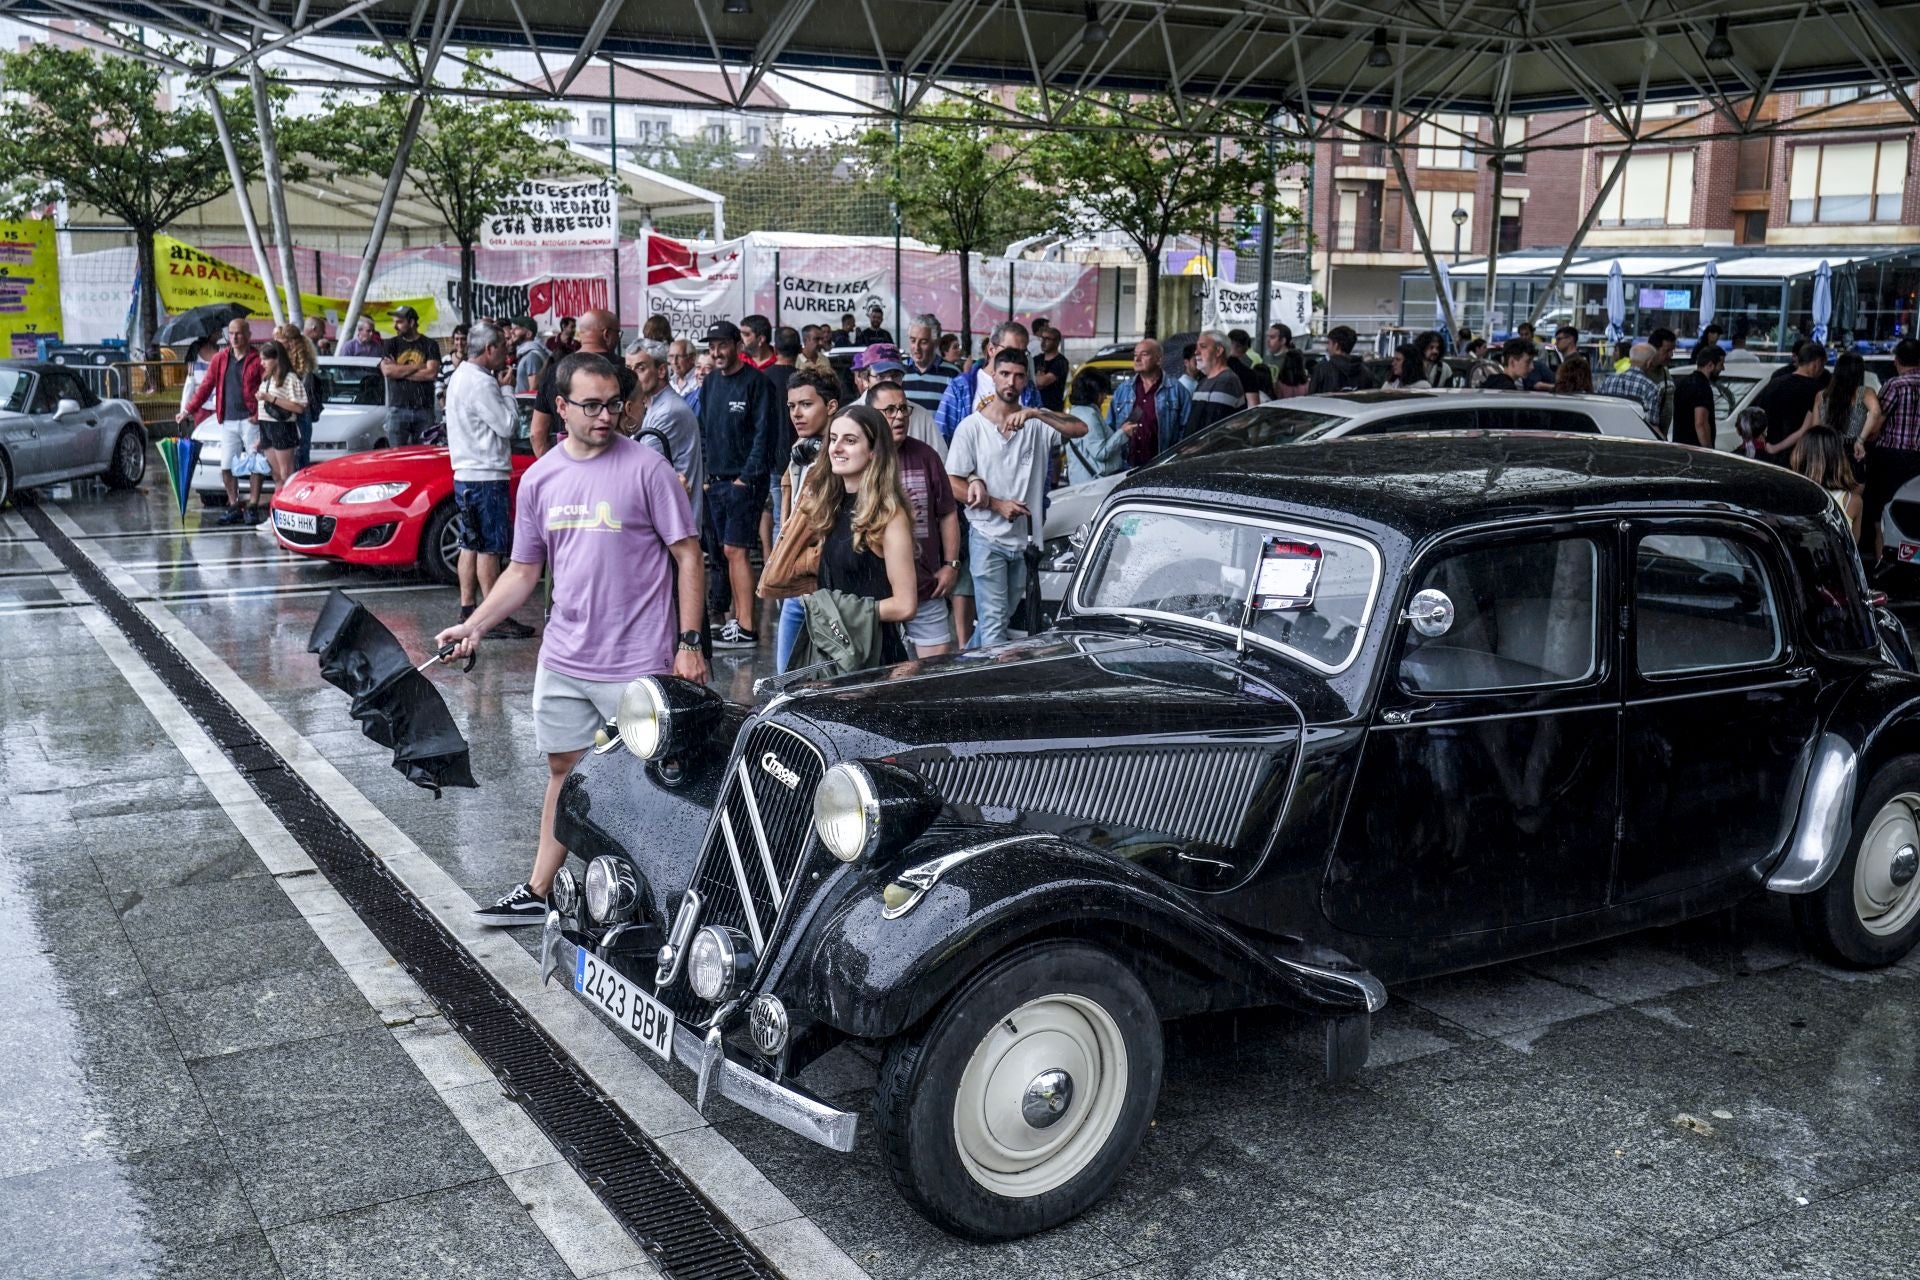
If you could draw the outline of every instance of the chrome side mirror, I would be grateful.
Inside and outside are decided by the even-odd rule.
[[[1432,588],[1420,590],[1413,598],[1408,608],[1401,616],[1403,621],[1410,623],[1416,632],[1427,639],[1445,635],[1452,627],[1456,614],[1455,606],[1445,592]]]
[[[80,412],[81,407],[78,401],[71,398],[62,398],[57,401],[54,415],[58,417]]]

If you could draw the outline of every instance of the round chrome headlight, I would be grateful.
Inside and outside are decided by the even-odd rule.
[[[638,893],[637,877],[625,859],[604,855],[593,859],[586,874],[585,893],[588,914],[595,923],[606,924],[622,922],[631,918],[637,903]]]
[[[736,993],[750,976],[754,958],[749,940],[737,930],[723,926],[706,926],[697,933],[689,947],[686,970],[689,986],[698,998],[711,1002],[724,1001]]]
[[[640,677],[631,682],[622,694],[617,711],[617,724],[622,741],[634,755],[642,759],[651,759],[660,753],[669,736],[671,715],[667,699],[656,677]]]
[[[837,859],[851,863],[872,852],[880,836],[880,808],[872,780],[859,763],[847,762],[829,768],[816,790],[814,801],[814,825],[820,840]]]
[[[567,916],[572,916],[579,904],[581,891],[579,882],[570,868],[562,867],[556,873],[549,892],[549,902],[551,907]]]

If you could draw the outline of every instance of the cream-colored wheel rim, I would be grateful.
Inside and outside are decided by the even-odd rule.
[[[1091,1165],[1118,1123],[1127,1090],[1129,1070],[1125,1042],[1113,1017],[1099,1003],[1079,995],[1055,994],[1028,1002],[997,1021],[971,1055],[960,1080],[954,1103],[955,1145],[970,1176],[988,1191],[1015,1199],[1038,1196],[1063,1185]]]
[[[1903,793],[1890,799],[1872,819],[1856,860],[1853,881],[1853,903],[1861,924],[1872,934],[1885,937],[1902,931],[1920,911],[1920,815],[1920,794]]]

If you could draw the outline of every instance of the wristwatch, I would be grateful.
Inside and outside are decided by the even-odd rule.
[[[950,559],[943,562],[944,567],[955,569],[957,570],[961,565],[961,561],[957,559]]]
[[[687,630],[678,634],[678,649],[697,651],[701,649],[702,634],[699,630]]]

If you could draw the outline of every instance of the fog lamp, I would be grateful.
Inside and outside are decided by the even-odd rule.
[[[580,884],[570,868],[562,867],[556,873],[549,892],[549,902],[552,908],[569,917],[574,915],[580,901]]]
[[[585,894],[588,914],[595,923],[605,924],[623,922],[632,917],[638,898],[637,878],[631,867],[624,859],[609,855],[593,858],[586,875]]]
[[[706,926],[696,934],[689,948],[687,959],[687,973],[689,985],[696,996],[710,1002],[724,1001],[736,993],[751,975],[755,960],[750,941],[738,930],[725,926]]]

